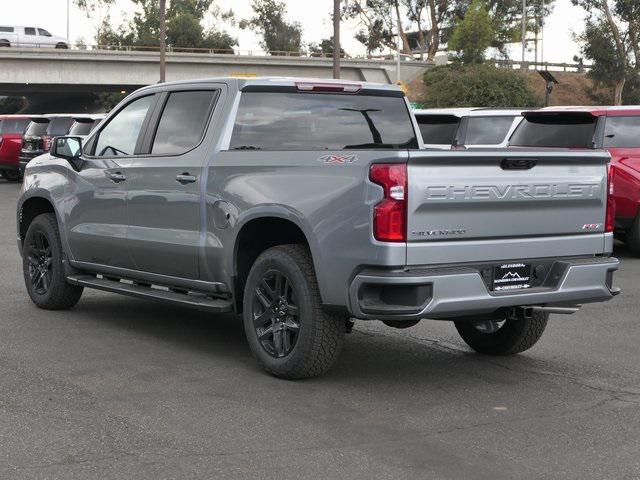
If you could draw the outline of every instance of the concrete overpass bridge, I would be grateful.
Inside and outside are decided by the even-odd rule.
[[[113,91],[131,91],[142,86],[158,82],[159,75],[159,53],[146,51],[82,50],[36,49],[32,48],[1,48],[0,53],[0,95],[19,95],[41,100],[58,95],[82,94]],[[167,81],[233,75],[284,76],[330,78],[332,74],[332,62],[330,58],[284,56],[265,56],[200,53],[184,53],[168,52],[167,57]],[[396,61],[390,60],[342,59],[342,75],[343,79],[389,83],[396,82]],[[400,70],[400,78],[408,83],[421,75],[429,66],[426,62],[403,61]]]

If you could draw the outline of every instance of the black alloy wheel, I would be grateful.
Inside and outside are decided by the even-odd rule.
[[[32,237],[30,244],[26,247],[25,255],[27,256],[29,277],[33,291],[40,295],[45,295],[48,291],[52,283],[52,269],[53,259],[51,247],[48,240],[43,232],[37,231]]]
[[[28,227],[23,242],[22,257],[24,281],[28,293],[32,301],[40,308],[51,310],[57,310],[71,308],[77,303],[83,293],[83,287],[70,284],[65,278],[64,255],[55,213],[44,213],[35,217]]]
[[[275,270],[267,270],[254,290],[253,323],[259,343],[268,354],[275,358],[282,358],[287,356],[295,347],[300,329],[299,310],[296,299],[295,289],[290,281],[282,272]]]
[[[324,309],[310,252],[306,245],[289,244],[271,247],[260,254],[251,267],[243,289],[243,321],[245,332],[252,354],[265,371],[277,377],[289,379],[298,379],[318,376],[329,370],[336,361],[342,348],[347,319],[341,316],[331,315]]]

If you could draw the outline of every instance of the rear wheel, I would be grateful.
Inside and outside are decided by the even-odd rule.
[[[520,353],[527,350],[537,343],[545,330],[548,320],[548,313],[534,312],[530,318],[522,319],[514,319],[506,318],[502,320],[490,320],[478,322],[468,321],[455,321],[455,327],[462,338],[471,348],[480,353],[490,355],[510,355]]]
[[[625,242],[630,251],[636,256],[640,257],[640,212],[636,217],[630,230],[626,233],[626,237]]]
[[[9,47],[11,46],[9,41],[4,39],[2,40],[0,40],[0,47]]]
[[[62,247],[55,215],[51,213],[38,215],[30,224],[24,239],[22,257],[23,255],[23,272],[26,288],[31,299],[40,308],[54,310],[71,308],[78,302],[84,289],[67,283],[64,275]]]
[[[277,377],[293,379],[317,376],[325,372],[336,362],[342,347],[345,330],[345,319],[327,314],[323,309],[311,257],[307,248],[299,245],[285,245],[268,249],[258,257],[251,269],[245,287],[243,302],[243,316],[245,332],[253,355],[267,372]]]

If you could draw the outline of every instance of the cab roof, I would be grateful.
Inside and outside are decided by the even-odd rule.
[[[358,87],[362,90],[369,90],[393,92],[399,95],[403,93],[399,86],[392,84],[387,84],[336,79],[298,77],[218,77],[199,79],[170,82],[143,87],[140,91],[158,89],[164,87],[178,86],[188,84],[225,83],[241,91],[247,87],[296,87],[302,84],[312,84],[332,86],[337,86]]]

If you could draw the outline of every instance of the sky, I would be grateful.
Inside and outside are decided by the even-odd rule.
[[[56,35],[66,36],[67,3],[71,3],[70,14],[70,39],[74,42],[82,36],[88,44],[93,38],[97,21],[92,22],[73,4],[73,0],[0,0],[1,24],[43,27]],[[572,63],[573,56],[579,54],[579,49],[572,37],[573,33],[580,33],[584,26],[584,13],[580,8],[572,5],[570,0],[556,0],[553,13],[547,20],[544,35],[544,61]],[[289,19],[300,22],[303,28],[303,39],[305,43],[314,42],[318,43],[321,39],[330,37],[332,32],[330,13],[332,9],[332,0],[283,0],[287,5]],[[353,37],[359,26],[354,22],[343,23],[341,34],[344,49],[351,55],[361,55],[365,53],[364,48]],[[244,51],[260,51],[259,39],[253,32],[229,27],[229,32],[239,40],[239,50]],[[216,0],[223,9],[233,8],[238,19],[251,17],[250,0]],[[132,13],[131,3],[126,0],[116,0],[116,6],[111,8],[111,17],[115,25],[119,25],[121,20]],[[511,58],[520,59],[520,46],[514,45],[511,51]],[[533,52],[528,52],[527,58],[533,61]]]

